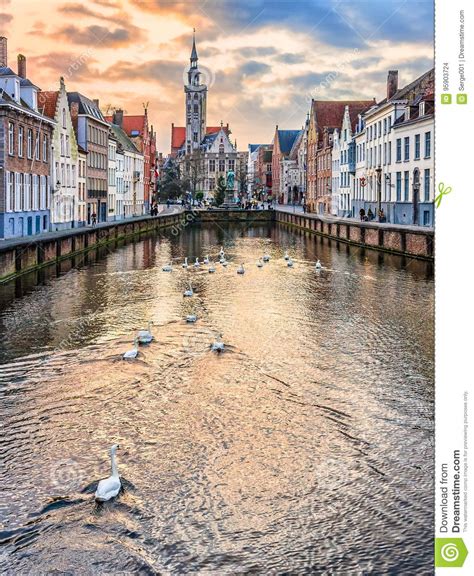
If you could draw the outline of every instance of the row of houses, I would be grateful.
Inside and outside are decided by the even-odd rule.
[[[434,226],[434,70],[432,69],[402,88],[398,88],[398,71],[388,71],[385,99],[334,101],[312,100],[310,110],[304,126],[299,130],[281,130],[277,125],[271,145],[249,145],[248,180],[248,196],[263,199],[270,197],[282,204],[302,203],[309,212],[354,218],[367,217],[391,223]]]
[[[0,37],[0,239],[29,236],[45,232],[84,226],[95,221],[102,222],[118,220],[146,213],[155,199],[156,133],[149,124],[147,109],[142,115],[125,116],[122,110],[116,110],[111,117],[103,115],[97,99],[91,99],[78,92],[68,92],[62,77],[57,90],[44,91],[27,79],[26,58],[19,54],[17,73],[8,66],[7,38]]]

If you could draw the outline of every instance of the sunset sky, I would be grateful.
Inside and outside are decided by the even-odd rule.
[[[99,98],[102,109],[123,107],[129,114],[142,113],[144,103],[149,102],[149,112],[158,136],[159,151],[170,152],[170,124],[184,125],[183,77],[189,66],[193,26],[196,30],[199,63],[209,84],[208,107],[208,125],[228,122],[240,149],[246,149],[248,143],[266,143],[271,141],[277,123],[281,129],[299,129],[304,122],[311,97],[326,99],[380,99],[384,98],[387,69],[399,69],[400,86],[406,84],[433,66],[433,1],[400,1],[260,0],[189,0],[182,2],[155,0],[0,0],[0,34],[9,37],[9,66],[16,70],[16,55],[21,52],[27,56],[28,77],[43,90],[57,90],[61,74],[65,77],[67,90],[79,90],[91,98]]]

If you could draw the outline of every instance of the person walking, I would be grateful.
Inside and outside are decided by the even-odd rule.
[[[359,212],[361,222],[362,221],[364,221],[365,213],[365,209],[363,208],[361,208]]]
[[[95,227],[97,223],[97,216],[95,212],[93,212],[91,216],[91,222],[93,227]]]

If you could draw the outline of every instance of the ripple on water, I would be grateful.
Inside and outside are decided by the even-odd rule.
[[[0,482],[3,489],[0,567],[6,573],[156,574],[311,573],[431,573],[433,418],[433,283],[422,262],[404,270],[395,258],[344,250],[318,238],[290,233],[282,228],[211,228],[187,229],[180,237],[152,237],[122,248],[12,300],[11,289],[0,288],[1,313],[0,415],[2,423]],[[98,480],[109,473],[108,447],[120,443],[118,458],[124,489],[116,501],[97,508],[92,498]],[[162,263],[211,255],[215,262],[223,244],[230,264],[209,275],[205,267],[162,273]],[[144,327],[152,319],[155,342],[141,348],[137,362],[121,361],[137,330]],[[220,333],[227,348],[223,355],[212,354],[209,346]],[[273,258],[261,270],[254,264],[265,251]],[[288,249],[295,265],[289,270],[282,256]],[[191,299],[181,295],[190,282],[195,293]],[[199,318],[194,325],[183,321],[191,312]],[[235,269],[243,261],[247,273],[238,277]],[[323,271],[313,269],[316,257],[323,263]]]

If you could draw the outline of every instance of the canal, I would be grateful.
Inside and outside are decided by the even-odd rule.
[[[278,225],[214,225],[187,228],[176,236],[168,232],[97,251],[0,286],[0,572],[8,574],[307,574],[432,574],[434,378],[434,284],[431,264],[355,248]],[[125,492],[99,509],[92,498],[99,479],[109,475],[108,448],[119,442],[118,465]],[[120,356],[132,347],[134,334],[151,320],[155,339],[134,362],[124,362]],[[206,266],[181,268],[183,259],[217,258],[222,245],[230,264],[209,275]],[[220,333],[227,348],[223,355],[214,355],[208,347]],[[256,262],[266,252],[272,258],[260,269]],[[282,256],[287,250],[295,264],[290,269]],[[194,325],[183,321],[192,312],[199,318]],[[175,264],[171,274],[161,270],[170,260]],[[182,298],[190,283],[194,297]],[[246,274],[235,273],[242,262]],[[324,269],[314,269],[318,258]]]

